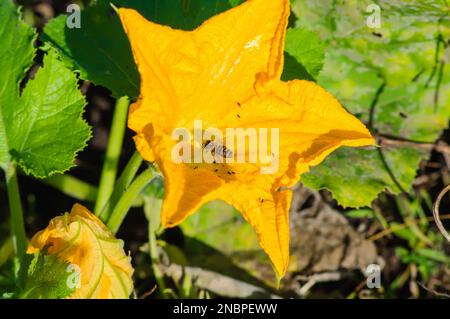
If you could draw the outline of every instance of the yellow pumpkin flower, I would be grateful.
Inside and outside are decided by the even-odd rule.
[[[291,195],[290,189],[311,166],[319,164],[329,154],[341,146],[363,146],[375,143],[372,136],[362,123],[346,111],[334,97],[313,82],[297,80],[286,82],[280,80],[284,65],[284,42],[290,9],[288,0],[248,0],[243,4],[211,18],[193,31],[177,30],[148,21],[134,10],[123,8],[118,11],[130,43],[141,78],[140,98],[130,109],[128,126],[136,132],[135,141],[138,150],[147,161],[156,161],[164,176],[165,195],[161,218],[164,227],[176,226],[206,202],[216,199],[224,200],[238,209],[257,232],[260,244],[270,258],[279,277],[285,274],[289,258],[289,210]],[[261,174],[262,160],[255,163],[178,163],[173,161],[172,150],[177,141],[171,138],[175,128],[187,128],[192,134],[195,121],[201,121],[204,127],[215,127],[225,132],[227,128],[279,129],[279,170],[271,174]]]
[[[52,219],[47,228],[35,234],[29,245],[27,253],[34,253],[46,248],[48,253],[74,266],[73,270],[79,271],[76,289],[69,298],[77,299],[86,298],[101,299],[120,299],[129,298],[133,290],[131,258],[124,252],[123,241],[116,239],[111,231],[95,216],[87,208],[75,203],[70,213]]]

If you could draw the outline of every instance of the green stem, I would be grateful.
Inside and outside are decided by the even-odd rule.
[[[159,295],[163,298],[167,298],[166,287],[163,272],[159,266],[159,262],[157,246],[157,234],[160,227],[160,218],[162,203],[162,199],[158,198],[158,197],[155,193],[154,196],[144,198],[144,211],[148,221],[148,231],[149,253],[151,260],[151,264],[154,275],[159,289],[158,290]]]
[[[143,161],[141,155],[136,151],[130,159],[121,175],[117,181],[113,191],[107,204],[103,209],[100,214],[102,220],[106,221],[110,218],[114,208],[119,200],[134,178],[137,172]]]
[[[121,197],[114,209],[111,216],[107,222],[107,226],[115,233],[117,232],[120,226],[128,211],[132,205],[134,201],[139,195],[143,188],[151,182],[155,175],[153,168],[147,168],[142,174],[138,176]]]
[[[94,210],[95,214],[99,215],[101,211],[107,202],[113,190],[117,172],[118,163],[122,147],[125,130],[129,104],[129,98],[125,96],[118,99],[116,103],[112,122],[108,144],[100,181],[96,203]]]
[[[16,255],[21,260],[26,252],[27,246],[27,240],[24,223],[23,214],[16,171],[15,165],[10,164],[6,172],[6,180],[10,211],[11,217],[10,221],[14,248]]]
[[[158,265],[159,264],[159,260],[157,250],[157,243],[155,233],[152,228],[151,221],[149,220],[148,232],[149,248],[149,252],[151,260],[152,269],[158,286],[160,295],[164,298],[166,297],[165,292],[166,288],[164,280],[164,276],[161,270]]]
[[[8,237],[7,239],[0,248],[0,267],[4,265],[9,258],[14,254],[14,246],[12,237]]]

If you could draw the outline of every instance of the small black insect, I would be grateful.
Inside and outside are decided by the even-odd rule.
[[[372,36],[373,35],[377,37],[381,38],[384,36],[380,33],[374,32],[372,32]]]
[[[211,151],[212,156],[220,156],[224,158],[232,158],[234,153],[223,145],[212,141],[211,140],[207,140],[204,144],[204,150],[207,152]],[[216,163],[215,159],[213,163]]]

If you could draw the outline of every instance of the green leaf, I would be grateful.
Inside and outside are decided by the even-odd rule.
[[[450,264],[450,257],[449,257],[442,251],[432,249],[428,248],[419,248],[415,250],[418,254],[433,261],[445,264]]]
[[[10,258],[5,263],[0,266],[0,299],[10,299],[14,298],[17,287],[17,276],[16,265],[15,263],[16,259]]]
[[[322,164],[313,168],[311,172],[302,176],[302,182],[307,186],[314,189],[329,189],[338,203],[345,207],[362,207],[370,205],[371,201],[376,198],[378,194],[386,189],[393,193],[397,193],[401,192],[399,185],[404,189],[409,190],[415,177],[416,169],[423,155],[421,151],[413,148],[399,148],[383,150],[385,162],[383,162],[379,151],[362,149],[341,148],[328,157]],[[391,168],[401,169],[401,174],[396,171],[390,172],[396,176],[396,182],[388,172]],[[407,159],[407,164],[403,163]]]
[[[14,109],[10,111],[11,119],[21,119],[16,121],[12,120],[8,123],[10,133],[10,151],[13,157],[27,173],[43,178],[58,172],[62,173],[74,165],[75,154],[86,146],[86,142],[90,136],[90,130],[88,124],[80,117],[86,103],[84,98],[78,89],[76,79],[72,73],[64,67],[63,63],[59,61],[55,52],[50,50],[44,59],[44,67],[38,71],[34,80],[29,82]]]
[[[98,85],[102,85],[110,89],[114,97],[129,96],[135,99],[139,92],[139,76],[134,62],[129,44],[122,28],[118,17],[108,5],[96,5],[82,12],[80,29],[75,28],[71,29],[66,26],[66,16],[62,15],[52,20],[45,26],[42,38],[56,48],[69,68],[79,73],[81,79],[89,80]]]
[[[97,5],[90,7],[81,13],[81,28],[75,28],[71,29],[66,26],[66,16],[60,16],[47,23],[42,38],[59,51],[68,67],[79,72],[82,79],[89,80],[96,84],[104,86],[111,90],[113,96],[117,97],[126,96],[136,99],[139,93],[140,79],[133,58],[128,40],[121,25],[119,18],[109,5],[110,1],[100,0]],[[114,2],[114,6],[132,8],[137,10],[148,19],[155,22],[186,30],[195,28],[208,18],[231,7],[229,0],[210,1],[196,0],[189,1],[175,0],[118,0]]]
[[[10,160],[9,149],[7,141],[7,131],[5,117],[6,116],[4,108],[9,104],[10,110],[15,107],[14,99],[19,95],[19,85],[26,71],[32,65],[34,53],[33,42],[36,36],[32,29],[19,19],[18,9],[13,4],[11,0],[0,0],[0,21],[2,21],[0,28],[0,37],[1,41],[0,50],[0,79],[1,86],[0,91],[0,167],[5,169],[7,164]]]
[[[288,29],[286,34],[285,53],[285,63],[282,80],[303,79],[312,80],[317,78],[323,66],[324,56],[324,44],[316,34],[310,31],[303,29]]]
[[[450,114],[450,73],[444,61],[449,49],[443,44],[450,39],[449,19],[444,17],[448,10],[442,1],[431,1],[421,4],[414,2],[407,8],[399,1],[381,2],[382,15],[381,29],[370,29],[366,24],[367,15],[365,10],[372,1],[355,1],[318,3],[302,0],[295,0],[293,10],[299,17],[296,27],[312,30],[326,43],[326,56],[324,66],[316,81],[336,96],[348,110],[370,126],[370,130],[379,138],[380,149],[357,149],[343,148],[329,156],[326,161],[301,178],[304,184],[315,189],[325,188],[330,190],[339,203],[348,207],[358,207],[370,205],[380,192],[387,190],[394,194],[404,191],[410,191],[420,162],[428,158],[429,152],[420,142],[432,144],[448,126]]]
[[[375,215],[373,210],[371,209],[354,209],[356,210],[352,210],[345,212],[345,214],[346,216],[352,218],[373,218]]]
[[[37,72],[34,79],[28,81],[20,96],[18,82],[26,69],[32,62],[32,57],[34,53],[32,46],[34,35],[33,31],[18,20],[18,15],[15,8],[11,4],[9,0],[2,0],[0,15],[6,20],[6,24],[2,24],[2,36],[13,44],[13,49],[7,45],[1,45],[0,50],[0,56],[6,56],[0,60],[5,84],[0,94],[0,144],[2,148],[0,159],[0,165],[4,170],[12,160],[19,164],[26,173],[39,177],[47,177],[57,172],[63,172],[73,166],[75,154],[85,146],[90,134],[90,129],[81,116],[86,101],[77,88],[77,80],[73,73],[65,68],[64,64],[58,60],[57,54],[51,49],[44,58],[43,65]]]
[[[407,241],[408,241],[408,245],[413,248],[417,243],[419,239],[418,238],[416,234],[409,228],[399,227],[401,225],[395,222],[391,222],[390,224],[390,228],[394,230],[393,233],[398,237]]]
[[[38,71],[34,80],[30,81],[24,90],[22,96],[16,98],[14,104],[2,105],[3,118],[8,138],[9,152],[13,160],[17,162],[27,173],[39,177],[46,177],[57,172],[62,172],[73,166],[75,154],[85,146],[90,134],[89,126],[82,120],[81,116],[85,103],[84,98],[78,90],[76,79],[70,71],[58,60],[55,52],[50,51],[44,59],[44,67]]]
[[[204,0],[149,0],[145,1],[139,0],[118,0],[114,3],[120,7],[132,8],[137,10],[148,19],[159,24],[168,25],[174,28],[185,30],[193,30],[206,20],[211,17],[219,13],[227,10],[234,6],[239,4],[239,1],[233,0],[214,0],[216,1]],[[106,0],[102,0],[105,2],[110,2]]]
[[[28,259],[29,265],[25,275],[22,279],[22,285],[20,290],[17,294],[18,297],[22,299],[59,299],[67,297],[76,290],[76,284],[72,284],[71,277],[76,275],[71,269],[69,264],[59,260],[54,256],[41,252],[31,255],[26,255]]]

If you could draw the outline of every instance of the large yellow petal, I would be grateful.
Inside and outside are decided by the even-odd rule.
[[[195,40],[203,48],[202,61],[202,66],[206,66],[208,72],[207,77],[212,86],[221,91],[226,91],[226,95],[231,95],[234,101],[245,100],[249,93],[249,88],[253,87],[258,76],[268,79],[279,79],[283,70],[284,54],[284,40],[290,11],[288,0],[249,0],[238,6],[208,20],[195,31]]]
[[[297,182],[301,174],[307,172],[311,167],[319,164],[333,151],[342,146],[348,146],[355,147],[373,145],[375,141],[363,123],[344,109],[340,103],[329,93],[314,82],[298,80],[288,82],[272,81],[259,94],[238,109],[239,117],[233,114],[223,120],[223,125],[233,125],[231,127],[278,128],[280,133],[280,169],[277,176],[283,176],[282,185],[290,187]]]
[[[141,78],[141,87],[139,100],[131,106],[128,126],[139,134],[148,123],[153,123],[166,133],[175,125],[173,121],[180,105],[183,92],[190,91],[185,81],[180,81],[185,77],[195,77],[198,70],[195,63],[197,53],[190,33],[173,29],[150,22],[140,15],[137,11],[130,9],[120,9],[119,12],[122,24],[129,39],[133,53]]]
[[[276,183],[273,183],[273,176],[264,175],[266,176],[254,181],[253,183],[245,184],[233,182],[226,185],[219,194],[219,198],[232,205],[242,213],[244,217],[252,226],[255,230],[260,244],[263,249],[269,257],[279,278],[283,277],[286,271],[289,260],[289,209],[292,196],[292,191],[285,189],[280,189]]]
[[[163,133],[169,134],[174,127],[190,127],[194,119],[202,119],[205,124],[214,126],[216,119],[225,115],[229,109],[246,100],[254,94],[254,84],[257,77],[266,79],[279,78],[282,72],[283,60],[284,38],[289,12],[289,0],[276,1],[270,0],[250,0],[239,6],[210,19],[193,32],[176,30],[147,21],[136,10],[120,9],[121,21],[128,36],[141,77],[141,93],[138,101],[130,108],[129,127],[140,135],[147,124],[152,123],[155,134]],[[146,145],[137,137],[138,145],[144,149]],[[146,153],[151,158],[148,149]]]

